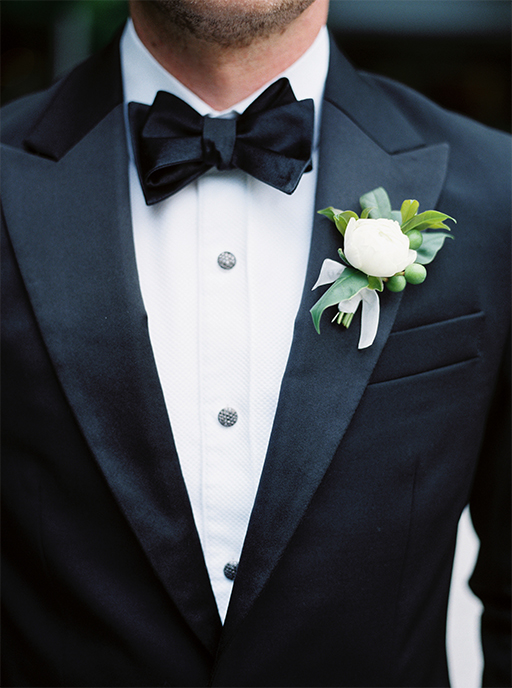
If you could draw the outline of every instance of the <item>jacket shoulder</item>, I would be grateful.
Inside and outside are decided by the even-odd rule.
[[[392,101],[427,144],[434,144],[443,141],[449,144],[450,152],[446,183],[448,188],[471,189],[472,205],[481,204],[489,207],[490,203],[499,205],[504,215],[508,217],[510,209],[510,194],[512,186],[512,138],[508,133],[489,127],[460,114],[445,109],[409,87],[388,78],[362,72],[360,77],[382,93]]]
[[[490,153],[505,153],[510,149],[511,139],[509,134],[479,123],[465,116],[443,108],[413,89],[389,78],[359,71],[359,76],[370,85],[379,90],[396,105],[429,144],[443,138],[452,145],[462,145],[466,148],[471,144],[478,146],[484,144],[492,149]]]
[[[23,148],[40,155],[58,160],[81,138],[123,100],[119,49],[120,33],[109,45],[76,67],[47,90],[25,97],[6,106],[2,111],[2,142],[8,145]]]
[[[22,148],[24,139],[37,123],[49,105],[59,84],[57,83],[45,90],[28,95],[18,99],[2,107],[1,112],[1,139],[2,143],[18,148]]]

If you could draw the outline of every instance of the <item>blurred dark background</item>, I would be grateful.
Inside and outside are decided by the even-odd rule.
[[[463,113],[488,125],[509,131],[511,127],[511,4],[509,0],[331,0],[329,23],[337,41],[354,65],[360,68],[389,76],[413,87],[445,107]],[[108,41],[127,16],[126,0],[1,0],[1,98],[3,103],[30,92],[44,87]]]

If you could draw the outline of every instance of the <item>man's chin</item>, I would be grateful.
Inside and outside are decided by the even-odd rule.
[[[316,0],[142,0],[141,4],[147,14],[151,13],[154,19],[165,22],[170,31],[177,28],[186,32],[201,40],[226,46],[247,45],[257,38],[263,38],[282,31]]]

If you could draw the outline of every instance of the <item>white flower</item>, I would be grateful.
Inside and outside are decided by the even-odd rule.
[[[390,277],[403,270],[416,260],[417,255],[416,251],[410,249],[408,237],[403,233],[398,222],[387,219],[357,219],[351,218],[347,226],[344,239],[344,252],[347,259],[353,267],[368,275],[379,277]]]

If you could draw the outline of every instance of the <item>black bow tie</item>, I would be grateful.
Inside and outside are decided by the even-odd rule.
[[[138,103],[129,103],[129,116],[136,162],[147,205],[155,204],[175,193],[214,166],[221,170],[237,168],[290,195],[295,190],[302,175],[310,166],[314,118],[314,105],[312,99],[297,101],[287,79],[283,78],[274,83],[265,91],[237,119],[203,117],[179,98],[166,92],[158,92],[151,107]]]

